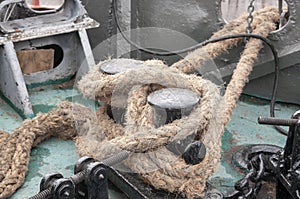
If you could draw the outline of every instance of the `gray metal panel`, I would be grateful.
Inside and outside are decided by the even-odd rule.
[[[0,78],[1,76],[0,87],[1,91],[5,97],[11,101],[18,110],[24,114],[24,116],[29,117],[33,116],[33,113],[25,83],[15,50],[14,51],[14,46],[13,42],[6,42],[1,49],[0,54],[1,58],[0,61],[1,65],[0,70]]]
[[[33,113],[30,103],[26,85],[47,84],[52,82],[65,80],[72,77],[76,73],[80,66],[82,66],[82,74],[95,65],[94,59],[90,47],[85,28],[97,27],[99,24],[87,16],[85,11],[79,0],[66,0],[63,9],[53,14],[42,15],[20,19],[14,19],[10,21],[0,23],[1,31],[10,33],[0,37],[0,44],[4,46],[2,53],[0,75],[1,79],[0,86],[2,92],[9,101],[27,116],[31,116]],[[52,48],[51,45],[59,46],[61,50],[57,54],[62,57],[60,63],[53,69],[36,72],[28,74],[22,74],[16,51],[38,48]],[[6,2],[2,2],[0,5],[3,8]]]
[[[20,19],[10,20],[6,22],[0,22],[0,28],[2,32],[6,33],[21,32],[25,30],[36,29],[41,27],[42,26],[53,26],[53,23],[56,23],[56,25],[63,24],[68,24],[77,20],[79,16],[83,16],[86,12],[83,8],[79,1],[80,0],[65,0],[65,2],[62,9],[52,14],[43,15],[39,15],[35,16],[22,18],[22,16]],[[7,3],[4,1],[0,3],[0,9],[4,7]],[[15,0],[13,1],[17,1],[19,0]],[[34,21],[34,23],[31,22]]]
[[[277,97],[278,101],[290,102],[291,103],[300,104],[300,64],[298,64],[280,71],[279,84],[278,88]],[[244,93],[261,97],[270,99],[273,86],[274,74],[269,74],[260,78],[254,79],[247,84],[244,90]]]
[[[218,1],[196,0],[157,0],[155,1],[143,0],[136,1],[137,5],[137,21],[138,27],[156,27],[167,28],[178,31],[187,35],[198,41],[202,41],[206,39],[211,36],[211,33],[219,29],[222,23],[219,19],[220,10]]]
[[[78,58],[78,56],[73,56],[77,54],[77,51],[83,51],[80,47],[80,41],[76,31],[72,33],[54,36],[25,41],[15,43],[15,47],[16,51],[24,49],[29,49],[41,47],[48,45],[57,45],[61,47],[63,51],[63,59],[61,63],[55,68],[48,70],[33,73],[29,74],[24,74],[24,79],[28,85],[58,80],[71,76],[75,74],[80,65]]]
[[[223,24],[223,20],[220,19],[220,1],[194,0],[158,0],[154,1],[140,0],[133,0],[132,4],[136,6],[135,14],[132,18],[137,20],[132,24],[136,24],[136,28],[149,27],[154,27],[165,28],[180,32],[185,35],[198,42],[203,41],[210,37],[212,33],[218,30]],[[139,34],[135,41],[142,46],[150,46],[153,41],[157,43],[162,43],[168,46],[179,41],[171,38],[159,36],[159,32],[155,35]],[[181,58],[173,55],[172,57],[158,57],[161,59],[166,60],[169,65]],[[154,56],[143,53],[137,57],[143,59],[148,59]],[[181,49],[190,45],[179,43],[178,49]]]
[[[167,28],[178,31],[192,38],[198,43],[209,38],[213,32],[221,28],[224,23],[220,12],[221,0],[208,1],[206,0],[157,0],[153,1],[141,0],[131,0],[131,9],[126,13],[122,7],[121,0],[117,0],[118,4],[118,15],[124,30],[128,29],[128,25],[123,21],[130,13],[130,17],[126,20],[130,20],[131,28],[156,27]],[[300,0],[285,0],[289,8],[290,19],[285,26],[278,30],[271,33],[269,37],[277,48],[280,59],[280,68],[283,69],[294,66],[293,68],[294,74],[298,74],[300,71],[295,65],[299,65],[300,61],[299,57],[300,55],[300,35],[298,34],[300,30],[300,23],[298,11],[300,10]],[[87,5],[87,9],[90,15],[102,23],[102,28],[94,29],[89,32],[92,40],[92,47],[98,43],[109,38],[116,28],[112,19],[112,8],[111,1],[104,0],[102,1],[89,1]],[[259,58],[249,79],[252,80],[266,76],[266,80],[262,79],[258,80],[261,84],[264,81],[268,82],[269,76],[274,70],[274,64],[271,52],[266,46],[260,53]],[[220,56],[215,61],[225,82],[228,81],[239,59],[240,52],[244,49],[242,45],[237,48],[229,50],[229,54]],[[130,35],[132,40],[142,46],[149,46],[148,44],[156,40],[156,42],[167,46],[171,43],[178,42],[172,38],[163,37],[158,35],[137,34]],[[300,90],[295,87],[291,88],[289,81],[298,81],[297,76],[293,75],[293,80],[286,80],[290,77],[287,73],[282,72],[280,83],[284,91],[290,90],[289,95],[291,95],[300,96]],[[246,92],[258,95],[269,92],[269,88],[263,92],[255,92],[261,90],[259,84],[253,83],[253,90],[249,88],[253,81],[250,81]],[[148,59],[154,56],[144,53],[139,52],[137,53],[131,53],[132,57],[140,59]],[[163,57],[155,56],[157,58],[165,60],[169,65],[181,58],[180,56]],[[110,55],[116,55],[115,51],[112,49],[115,43],[106,43],[110,48]],[[290,101],[288,95],[279,93],[279,97],[286,101]],[[184,44],[178,44],[178,49],[185,47]],[[298,101],[296,96],[293,102]],[[100,53],[108,55],[108,52]],[[256,90],[254,84],[258,86]],[[96,55],[98,58],[102,55]],[[266,97],[270,95],[262,95]]]
[[[91,48],[93,49],[102,42],[107,40],[109,38],[117,33],[115,24],[112,13],[112,4],[111,0],[83,0],[82,3],[85,7],[88,12],[88,15],[95,20],[100,23],[100,27],[93,29],[88,30],[89,39],[91,44]],[[101,52],[101,54],[97,52],[94,53],[94,57],[97,62],[107,55],[117,54],[116,53],[116,43],[117,42],[108,40],[109,45],[107,45],[107,48],[105,53]]]

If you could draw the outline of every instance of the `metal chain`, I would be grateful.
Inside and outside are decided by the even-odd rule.
[[[235,184],[235,190],[237,190],[225,199],[255,199],[262,186],[263,177],[270,171],[268,167],[268,163],[269,155],[264,154],[260,153],[251,158],[251,159],[248,164],[249,173],[248,173],[241,179]]]
[[[254,6],[255,0],[251,0],[247,10],[248,12],[247,23],[248,25],[246,29],[246,33],[248,34],[252,33],[253,29],[251,23],[252,25],[253,19]]]

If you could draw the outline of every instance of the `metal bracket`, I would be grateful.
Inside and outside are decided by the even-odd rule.
[[[43,177],[40,184],[40,192],[36,195],[30,198],[31,199],[87,199],[108,199],[108,183],[105,165],[99,162],[95,162],[95,160],[88,157],[84,157],[79,159],[76,165],[74,170],[75,174],[69,178],[65,178],[59,173],[50,174]]]
[[[85,176],[85,182],[87,187],[88,199],[92,199],[96,198],[103,199],[108,199],[108,182],[107,178],[106,169],[102,166],[105,166],[99,162],[95,162],[88,165],[87,172]]]
[[[286,143],[284,150],[280,150],[278,154],[274,155],[269,159],[270,165],[269,165],[275,175],[277,181],[276,198],[295,199],[300,199],[300,181],[299,183],[300,175],[300,111],[298,111],[293,114],[292,119],[263,118],[261,116],[259,119],[259,123],[290,126]]]
[[[91,199],[95,198],[108,199],[108,183],[105,165],[99,162],[94,162],[96,161],[92,158],[88,157],[83,157],[78,160],[78,161],[75,166],[74,171],[75,176],[71,176],[71,178],[76,184],[76,199],[82,199],[86,198]]]
[[[59,173],[52,173],[54,174],[49,174],[44,176],[41,181],[40,186],[40,192],[36,195],[30,198],[31,199],[73,199],[75,194],[75,186],[71,179],[62,178],[64,177]]]
[[[300,181],[299,183],[300,175],[300,119],[299,121],[300,112],[298,111],[293,115],[293,119],[298,119],[297,123],[290,126],[290,127],[286,144],[283,154],[281,155],[276,165],[274,160],[272,165],[276,166],[275,168],[277,180],[277,187],[276,198],[280,198],[293,199],[300,198]]]
[[[22,19],[17,19],[0,23],[0,29],[3,34],[0,37],[0,45],[4,46],[0,50],[0,73],[1,77],[0,86],[2,93],[13,105],[21,115],[27,118],[34,115],[26,86],[36,86],[36,85],[53,83],[69,79],[79,70],[80,74],[77,73],[77,78],[79,78],[95,65],[93,54],[88,39],[86,29],[100,26],[97,22],[87,16],[87,14],[79,0],[65,0],[63,7],[59,12],[34,16]],[[39,49],[51,45],[60,46],[62,53],[62,61],[52,69],[27,74],[23,74],[20,68],[20,64],[16,52],[26,49],[38,48]],[[0,3],[0,10],[9,4],[19,2],[24,3],[24,0],[8,0]]]
[[[1,63],[0,72],[1,76],[0,87],[4,96],[10,100],[17,108],[19,113],[23,113],[25,117],[31,117],[34,115],[33,113],[31,104],[29,100],[29,97],[25,82],[17,56],[15,50],[14,45],[12,41],[4,42],[2,53],[0,53],[1,60],[0,63]]]

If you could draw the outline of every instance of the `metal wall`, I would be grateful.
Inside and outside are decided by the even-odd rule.
[[[188,37],[196,42],[204,41],[210,37],[212,33],[218,30],[223,23],[219,20],[220,8],[218,3],[213,1],[193,0],[158,0],[154,1],[140,0],[133,0],[134,4],[136,7],[134,14],[135,23],[137,28],[150,27],[155,27],[169,29],[176,31]],[[157,32],[158,35],[152,36],[140,34],[137,41],[143,46],[151,46],[150,42],[162,43],[161,48],[171,46],[175,43],[178,47],[173,50],[179,50],[183,48],[191,46],[187,39],[181,39],[181,35],[173,34],[173,37],[169,37],[167,33],[160,36],[161,32]],[[182,57],[174,57],[159,57],[171,64]],[[138,57],[144,59],[153,57],[152,55],[142,54]]]
[[[88,12],[89,16],[94,19],[98,22],[100,23],[100,27],[93,29],[88,30],[89,39],[91,44],[91,48],[94,49],[100,44],[105,41],[109,38],[117,33],[116,30],[117,30],[113,19],[112,10],[112,5],[111,0],[82,0],[82,2]],[[94,53],[96,61],[99,61],[104,59],[109,55],[113,55],[115,51],[116,45],[115,47],[115,42],[108,41],[106,45],[107,47],[105,51],[97,53],[97,52]]]
[[[116,12],[120,23],[120,28],[124,31],[131,29],[144,28],[151,27],[169,29],[173,31],[177,31],[181,34],[185,35],[196,42],[202,41],[210,37],[212,32],[218,30],[223,23],[219,18],[220,13],[219,4],[215,2],[211,3],[207,3],[207,1],[191,0],[158,0],[154,1],[140,0],[118,0]],[[90,17],[100,22],[100,27],[97,29],[89,30],[90,40],[93,49],[102,42],[105,41],[117,33],[117,29],[113,15],[113,3],[109,0],[94,1],[84,0],[83,3],[85,5]],[[172,39],[158,35],[162,32],[155,32],[149,34],[142,32],[143,33],[134,35],[126,34],[129,38],[139,45],[144,46],[148,46],[155,40],[156,43],[160,43],[165,46],[169,46],[174,44],[174,38]],[[115,46],[118,42],[114,39],[112,39],[110,44],[110,51],[106,55],[117,56],[117,47]],[[132,53],[132,56],[139,59],[145,59],[153,57],[153,56],[138,52],[136,54]],[[180,43],[178,49],[189,46],[190,42],[188,44]],[[168,60],[168,57],[158,57]],[[98,59],[100,55],[95,55]]]
[[[210,37],[212,33],[221,28],[224,23],[221,12],[221,0],[209,1],[205,0],[122,0],[117,0],[117,14],[122,30],[137,29],[139,30],[126,33],[127,37],[140,46],[147,47],[154,43],[161,48],[165,46],[178,46],[174,50],[182,49],[198,42],[204,41]],[[282,72],[280,80],[280,90],[289,91],[287,96],[286,92],[278,93],[281,99],[288,102],[300,103],[300,94],[299,90],[295,84],[290,82],[297,82],[300,70],[298,63],[300,63],[300,35],[298,34],[300,30],[300,21],[297,13],[300,9],[300,0],[285,0],[286,4],[289,8],[289,19],[286,25],[282,28],[272,33],[269,37],[278,50],[280,61],[280,68],[283,70],[292,67],[293,72],[285,72],[291,70],[286,70]],[[131,51],[130,57],[143,60],[153,58],[163,59],[169,65],[181,58],[186,54],[168,57],[155,56],[138,51],[128,45],[120,35],[113,39],[107,39],[118,32],[113,16],[112,7],[113,9],[112,1],[108,0],[95,1],[87,0],[83,0],[85,4],[90,16],[100,22],[100,28],[89,31],[90,39],[93,47],[104,41],[100,49],[94,51],[97,61],[109,57],[122,57],[124,53]],[[273,58],[270,50],[265,47],[249,79],[252,80],[259,78],[261,80],[250,81],[245,90],[246,93],[264,97],[270,98],[271,82],[273,75],[274,67]],[[239,58],[237,55],[243,49],[241,45],[239,48],[230,50],[228,55],[222,56],[215,61],[225,81],[228,81],[234,68]],[[159,31],[149,34],[142,29],[150,27],[163,28],[178,32],[186,36],[190,39],[180,43],[180,40]],[[261,86],[262,82],[269,86]],[[230,5],[225,5],[229,9]]]

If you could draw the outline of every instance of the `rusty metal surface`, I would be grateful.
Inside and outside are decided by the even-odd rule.
[[[73,32],[83,28],[89,29],[90,28],[98,27],[99,24],[97,22],[90,18],[85,18],[80,21],[76,23],[63,24],[61,25],[58,24],[54,26],[49,26],[41,27],[37,29],[27,30],[22,31],[24,32],[20,32],[9,34],[10,35],[0,37],[0,44],[1,44],[7,41],[11,41],[16,42],[21,41],[38,38],[52,35],[56,35],[61,34]]]

